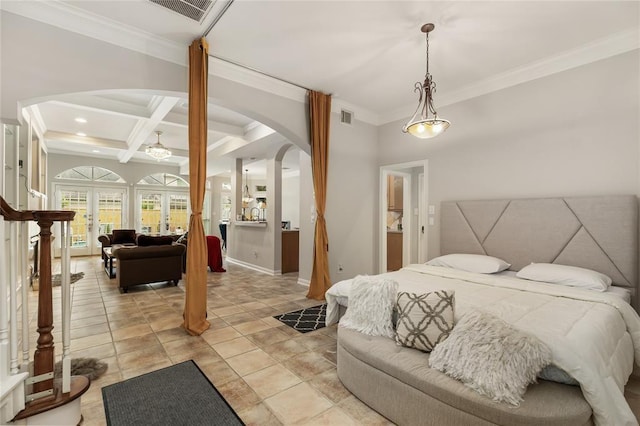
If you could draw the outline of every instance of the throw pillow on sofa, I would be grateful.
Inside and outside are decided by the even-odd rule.
[[[407,347],[429,352],[433,349],[435,345],[445,340],[449,335],[454,326],[454,291],[446,290],[441,290],[422,294],[418,294],[406,292],[398,292],[396,307],[397,314],[396,331],[395,337],[397,344]]]
[[[118,230],[113,230],[112,235],[112,244],[136,244],[136,230],[130,230],[120,229]]]
[[[137,245],[142,247],[147,246],[167,245],[171,245],[175,240],[170,236],[150,236],[142,234],[137,237]]]

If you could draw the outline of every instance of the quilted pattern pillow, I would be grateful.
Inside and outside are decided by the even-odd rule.
[[[516,329],[501,319],[489,313],[476,310],[472,310],[464,315],[458,322],[447,340],[435,347],[430,356],[429,361],[430,366],[462,382],[479,393],[499,402],[505,402],[518,406],[529,384],[536,382],[536,375],[551,361],[551,353],[548,347],[536,337]]]
[[[396,308],[397,312],[396,335],[396,342],[400,345],[429,352],[433,349],[435,345],[445,340],[449,335],[454,326],[454,291],[441,290],[423,294],[419,294],[404,292],[399,292],[397,296]]]
[[[396,281],[384,277],[366,276],[356,276],[353,280],[350,291],[347,310],[344,316],[339,320],[339,326],[351,329],[367,335],[393,338],[394,334],[392,322],[392,317],[398,285]]]

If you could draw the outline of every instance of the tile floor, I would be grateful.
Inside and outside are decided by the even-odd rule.
[[[134,287],[126,294],[120,294],[113,279],[106,277],[99,257],[72,258],[72,272],[85,272],[85,277],[73,285],[73,308],[71,326],[72,357],[96,357],[110,364],[107,373],[93,382],[82,400],[83,426],[106,425],[101,390],[104,386],[193,358],[247,425],[385,425],[391,423],[361,402],[342,386],[336,374],[336,330],[335,325],[302,335],[271,317],[276,314],[319,304],[305,298],[306,288],[296,283],[297,275],[273,277],[233,265],[227,265],[227,273],[208,273],[208,312],[211,328],[200,336],[190,336],[180,328],[184,301],[184,280],[177,286],[158,284]],[[636,416],[640,418],[640,379],[631,379],[624,392]],[[60,324],[59,300],[60,288],[54,287],[54,324]],[[58,353],[61,353],[61,335],[59,328],[53,330]],[[35,306],[37,297],[30,302]]]
[[[107,373],[93,382],[82,400],[83,426],[106,425],[101,390],[104,386],[190,359],[194,359],[247,425],[315,424],[348,425],[382,425],[390,423],[350,394],[341,384],[336,373],[336,326],[302,334],[274,319],[273,315],[316,305],[321,302],[305,299],[307,288],[297,284],[297,274],[273,277],[233,265],[226,265],[227,273],[208,273],[208,316],[212,327],[200,336],[190,336],[180,327],[184,302],[184,280],[176,287],[164,283],[133,287],[125,295],[119,292],[114,281],[106,276],[99,257],[72,258],[72,272],[85,272],[84,278],[72,285],[73,305],[71,328],[72,357],[96,357],[110,364]],[[54,287],[54,324],[60,324],[60,287]],[[61,332],[59,327],[53,330],[57,353],[61,353]],[[36,312],[37,297],[33,297],[31,312]],[[34,331],[32,349],[38,335]]]

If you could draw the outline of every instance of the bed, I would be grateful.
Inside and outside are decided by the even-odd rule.
[[[596,424],[638,424],[624,398],[623,389],[632,371],[635,359],[640,359],[640,320],[635,310],[638,280],[638,201],[636,196],[590,197],[443,202],[441,206],[441,254],[462,253],[495,256],[511,264],[510,270],[499,274],[479,274],[436,266],[410,265],[398,271],[381,275],[397,280],[400,291],[422,292],[437,289],[453,289],[456,295],[455,320],[471,309],[480,308],[490,312],[520,329],[536,336],[552,349],[552,363],[579,381],[583,396],[592,410],[592,422]],[[597,271],[611,278],[613,284],[607,292],[600,292],[516,278],[513,274],[533,262],[574,266]],[[335,284],[327,293],[327,324],[335,323],[347,307],[351,280],[346,280]],[[501,423],[487,418],[488,423]]]

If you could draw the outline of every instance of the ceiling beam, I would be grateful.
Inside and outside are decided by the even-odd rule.
[[[56,100],[48,101],[50,103],[76,109],[84,110],[125,117],[137,119],[144,118],[149,118],[150,112],[147,106],[142,106],[124,102],[109,99],[93,95],[72,94],[74,95],[66,95]]]
[[[140,118],[127,139],[127,143],[128,149],[120,153],[118,157],[121,163],[126,163],[130,160],[134,153],[138,151],[141,146],[158,125],[177,103],[181,99],[176,97],[168,97],[156,96],[150,104],[151,114],[148,119]]]
[[[127,149],[126,143],[122,141],[110,139],[85,136],[80,136],[70,133],[51,131],[47,131],[44,135],[45,143],[46,141],[57,142],[62,142],[78,144],[104,148],[119,149]]]

